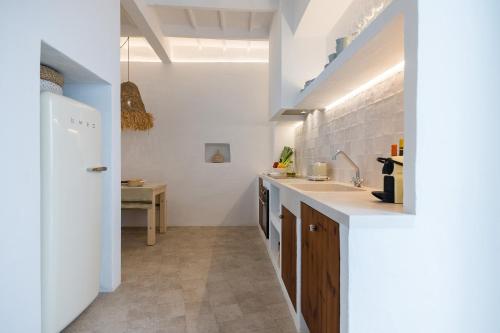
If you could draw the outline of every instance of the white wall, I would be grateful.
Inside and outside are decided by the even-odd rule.
[[[417,176],[417,221],[423,246],[431,256],[434,267],[438,268],[443,274],[436,276],[430,288],[420,297],[433,296],[436,300],[429,309],[431,318],[437,322],[435,330],[459,332],[500,332],[500,258],[500,218],[497,210],[498,200],[497,189],[500,185],[500,177],[497,171],[500,161],[497,145],[500,141],[500,119],[498,94],[500,90],[500,45],[496,42],[500,28],[500,2],[493,0],[466,3],[449,0],[438,1],[420,0],[419,5],[419,25],[416,170]],[[464,41],[473,41],[470,51],[462,56]],[[442,175],[435,171],[435,166],[443,166],[445,171]]]
[[[278,122],[272,122],[272,145],[273,149],[272,154],[273,161],[278,161],[284,146],[295,148],[295,131],[296,127],[300,125],[302,121],[282,121]],[[293,159],[295,162],[295,155]]]
[[[319,75],[327,61],[325,46],[324,37],[295,37],[292,30],[293,20],[294,2],[281,2],[280,11],[275,13],[270,31],[269,58],[270,75],[269,79],[270,85],[270,94],[269,107],[271,116],[277,114],[280,109],[293,107],[297,96],[303,87],[305,82]]]
[[[39,80],[40,49],[42,40],[71,58],[112,85],[111,109],[102,110],[105,115],[105,124],[108,135],[107,160],[111,169],[107,177],[108,187],[105,194],[107,210],[107,234],[110,251],[104,266],[114,265],[108,276],[103,277],[103,288],[111,289],[120,282],[119,259],[119,229],[113,227],[119,225],[119,185],[113,181],[120,179],[119,117],[119,69],[118,64],[119,54],[117,46],[119,35],[119,1],[64,1],[48,0],[27,2],[3,1],[0,13],[0,41],[3,46],[0,56],[2,71],[0,78],[0,91],[2,102],[2,118],[4,125],[0,131],[0,150],[1,154],[0,173],[5,176],[2,185],[10,190],[0,193],[0,227],[2,231],[0,238],[0,314],[1,332],[39,332],[41,327],[40,244],[40,157]]]
[[[282,82],[281,84],[282,76],[282,71],[281,60],[282,56],[281,37],[281,21],[285,18],[278,12],[274,14],[269,35],[269,75],[269,117],[273,116],[275,112],[281,109],[282,105]]]
[[[500,45],[496,43],[499,26],[500,2],[492,0],[469,2],[419,0],[418,72],[416,166],[416,212],[415,223],[391,229],[364,228],[350,231],[349,260],[369,258],[362,267],[350,267],[350,310],[360,315],[349,317],[350,332],[453,332],[460,333],[477,332],[492,333],[500,331],[500,240],[500,218],[498,212],[498,189],[500,185],[498,144],[500,140],[498,95],[500,84]],[[464,44],[472,40],[469,52],[464,52]]]
[[[295,133],[296,163],[297,170],[304,175],[308,174],[310,165],[314,162],[321,161],[328,163],[328,175],[338,181],[349,183],[356,172],[343,156],[334,161],[331,159],[337,149],[345,151],[359,167],[366,186],[382,189],[383,185],[382,165],[375,158],[380,157],[390,157],[391,145],[399,143],[399,139],[403,137],[404,127],[403,84],[404,76],[402,72],[389,78],[357,96],[327,111],[317,110],[309,114],[301,126],[297,126]]]
[[[268,120],[268,64],[241,64],[235,63],[187,64],[131,63],[131,80],[139,86],[146,109],[155,116],[155,127],[148,132],[122,132],[122,172],[124,178],[139,177],[151,181],[167,182],[168,225],[245,225],[257,223],[257,174],[271,167],[271,129]],[[204,143],[231,143],[231,163],[213,164],[204,162]],[[145,225],[145,213],[125,211],[123,220],[125,225],[138,224]]]

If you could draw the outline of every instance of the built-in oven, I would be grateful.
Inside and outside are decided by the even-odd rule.
[[[262,230],[267,238],[269,238],[269,191],[263,184],[262,178],[259,178],[259,223]]]

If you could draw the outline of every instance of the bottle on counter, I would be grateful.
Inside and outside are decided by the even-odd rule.
[[[404,154],[404,140],[402,137],[399,141],[399,156],[403,156]]]
[[[391,156],[398,156],[398,145],[396,144],[392,144],[391,147]]]
[[[295,168],[293,162],[294,161],[290,161],[287,167],[286,173],[287,175],[287,177],[295,177],[296,175]]]

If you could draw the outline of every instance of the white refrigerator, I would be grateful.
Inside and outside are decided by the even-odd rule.
[[[44,333],[60,332],[86,308],[98,296],[100,273],[100,237],[102,217],[102,191],[103,173],[107,169],[101,165],[101,114],[93,108],[69,98],[48,92],[42,92],[40,96],[41,104],[41,205],[42,219],[41,223],[42,245],[41,251],[42,313],[42,325]]]

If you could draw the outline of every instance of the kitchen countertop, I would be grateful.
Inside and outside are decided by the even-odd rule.
[[[259,175],[266,181],[277,187],[281,190],[287,191],[286,195],[291,197],[295,200],[303,202],[339,223],[347,225],[351,228],[356,227],[407,227],[412,225],[414,220],[414,214],[405,213],[402,204],[382,203],[370,193],[375,189],[367,187],[362,187],[363,191],[356,191],[348,192],[342,191],[322,192],[306,191],[300,190],[292,186],[293,184],[316,183],[303,178],[294,178],[276,179],[264,174]],[[354,185],[332,181],[324,181],[320,183],[333,183],[351,187]]]

